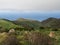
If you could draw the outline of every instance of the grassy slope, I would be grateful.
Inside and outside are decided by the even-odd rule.
[[[11,22],[1,19],[0,20],[0,27],[2,27],[6,29],[14,28],[18,25],[16,25]]]

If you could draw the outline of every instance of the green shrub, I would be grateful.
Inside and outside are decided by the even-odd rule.
[[[26,33],[24,37],[26,38],[24,39],[30,42],[29,44],[34,45],[53,45],[53,42],[55,41],[51,40],[53,39],[48,36],[44,34],[42,34],[38,32],[32,32],[30,33]]]

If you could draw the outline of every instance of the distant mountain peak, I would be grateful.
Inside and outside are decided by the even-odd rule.
[[[60,28],[60,19],[58,18],[49,18],[43,21],[42,22],[43,25],[52,27],[56,28]]]
[[[35,21],[39,22],[39,21],[31,19],[20,18],[15,21]]]
[[[51,17],[42,21],[43,22],[47,22],[55,20],[58,20],[58,18]]]
[[[29,21],[29,20],[24,18],[20,18],[15,21]]]

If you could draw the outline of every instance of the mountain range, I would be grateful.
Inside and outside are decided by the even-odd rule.
[[[15,27],[19,27],[20,25],[20,27],[29,28],[39,29],[39,27],[43,27],[41,26],[45,27],[58,28],[60,28],[60,19],[58,18],[54,18],[52,17],[45,20],[41,21],[26,19],[22,18],[20,18],[18,19],[13,21],[6,19],[0,19],[0,29],[2,27],[7,29],[8,26],[8,29],[15,28]]]

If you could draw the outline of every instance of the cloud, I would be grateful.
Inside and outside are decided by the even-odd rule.
[[[0,0],[0,10],[60,10],[60,0]]]

